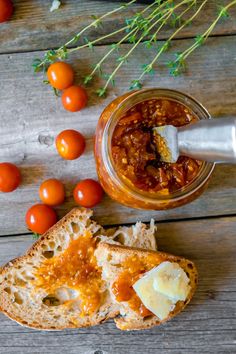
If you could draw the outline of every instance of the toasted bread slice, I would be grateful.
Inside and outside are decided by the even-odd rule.
[[[115,318],[115,322],[117,327],[122,330],[135,330],[146,329],[160,324],[172,318],[185,308],[191,299],[195,291],[197,283],[197,271],[195,265],[190,261],[186,259],[161,252],[150,251],[148,250],[108,244],[104,243],[100,243],[95,252],[99,264],[102,268],[102,277],[107,283],[111,295],[111,299],[114,303],[119,304],[120,312],[121,317]],[[151,257],[156,266],[165,261],[176,262],[179,264],[186,273],[190,280],[189,284],[191,289],[186,300],[177,302],[174,309],[165,320],[160,321],[155,315],[152,315],[144,318],[131,309],[128,302],[117,302],[112,290],[112,286],[122,272],[124,272],[124,262],[133,257],[136,257],[144,263],[147,262],[148,257]]]
[[[72,261],[66,252],[70,249],[72,242],[75,242],[85,235],[89,234],[92,239],[96,239],[96,246],[101,240],[117,244],[121,243],[130,245],[134,244],[140,247],[147,247],[155,249],[156,245],[154,236],[155,228],[152,222],[150,229],[142,224],[138,224],[136,228],[122,228],[105,231],[100,225],[90,219],[93,211],[86,209],[75,208],[39,239],[28,251],[25,255],[9,262],[5,266],[0,269],[0,310],[8,316],[22,325],[39,329],[54,330],[58,330],[66,328],[75,328],[95,325],[119,314],[119,305],[111,301],[110,295],[105,282],[101,279],[99,284],[101,295],[101,302],[98,309],[93,314],[85,314],[81,308],[81,303],[80,294],[75,287],[71,285],[74,279],[77,275],[77,269],[72,270],[74,273],[68,286],[68,279],[64,277],[57,287],[58,280],[62,279],[63,268],[68,266]],[[42,269],[47,272],[43,275],[44,280],[49,277],[47,288],[40,286],[39,278],[39,274],[42,274]],[[55,263],[61,264],[61,268],[55,273]],[[50,274],[54,268],[54,279]],[[53,288],[53,291],[49,290],[49,286]],[[93,254],[89,254],[93,260]],[[63,259],[68,261],[63,263]],[[98,268],[95,263],[94,268]],[[44,267],[46,263],[48,268]]]

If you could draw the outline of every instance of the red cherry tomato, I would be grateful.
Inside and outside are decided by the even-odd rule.
[[[72,112],[76,112],[79,111],[86,106],[88,98],[85,89],[79,86],[73,86],[70,87],[63,91],[62,98],[62,103],[65,109]]]
[[[0,191],[3,192],[11,192],[16,189],[19,185],[21,181],[21,175],[19,169],[14,164],[5,162],[4,163],[0,163]]]
[[[61,157],[67,160],[73,160],[81,156],[85,149],[85,144],[86,146],[85,140],[82,134],[77,131],[73,130],[63,130],[56,138],[56,147],[58,152]]]
[[[43,203],[54,206],[59,205],[63,203],[65,198],[65,191],[64,186],[62,182],[56,179],[48,179],[41,184],[39,190],[39,196]]]
[[[7,21],[12,15],[13,13],[14,7],[13,9],[13,4],[11,0],[0,0],[0,23]]]
[[[52,208],[47,205],[43,204],[35,204],[27,211],[25,219],[27,225],[30,230],[36,233],[41,234],[45,233],[45,232],[57,222],[57,217],[56,213]]]
[[[103,190],[100,184],[96,181],[92,179],[87,179],[80,181],[76,186],[73,192],[73,194],[75,202],[84,207],[85,207],[89,208],[94,206],[100,202],[103,196]]]
[[[67,63],[63,62],[55,62],[48,67],[47,74],[48,80],[52,87],[57,88],[55,89],[63,90],[67,88],[73,84],[74,78],[74,71],[72,67]]]

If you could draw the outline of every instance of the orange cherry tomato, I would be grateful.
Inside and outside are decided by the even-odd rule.
[[[11,0],[0,0],[0,23],[7,21],[12,15],[14,9],[13,4]]]
[[[73,130],[63,130],[56,138],[56,147],[58,152],[60,156],[67,160],[73,160],[81,156],[85,149],[85,144],[86,146],[85,140],[82,134],[77,131]]]
[[[11,192],[16,189],[19,185],[21,181],[21,175],[19,169],[14,164],[6,162],[2,163],[0,163],[0,191],[3,192]]]
[[[35,204],[27,211],[25,219],[27,225],[30,230],[36,233],[41,234],[45,233],[45,232],[57,222],[57,217],[56,213],[50,206],[43,204]]]
[[[76,186],[73,192],[73,194],[75,202],[84,207],[90,208],[93,207],[99,203],[102,199],[104,193],[102,188],[100,184],[96,181],[92,179],[87,179],[80,181]]]
[[[39,190],[39,196],[43,203],[53,206],[59,205],[63,203],[65,198],[65,191],[64,186],[62,182],[56,179],[48,179],[41,184]]]
[[[48,67],[47,74],[48,80],[52,87],[57,88],[55,89],[63,90],[67,88],[73,84],[74,78],[74,71],[71,66],[67,63],[63,62],[55,62]]]
[[[85,107],[87,103],[88,98],[85,89],[79,86],[74,86],[70,87],[63,91],[62,98],[62,103],[65,109],[72,112],[76,112],[79,111]]]

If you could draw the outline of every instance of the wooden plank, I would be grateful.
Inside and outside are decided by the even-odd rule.
[[[197,291],[191,303],[184,312],[171,321],[162,326],[145,331],[131,332],[121,332],[116,329],[112,321],[93,328],[55,332],[41,332],[21,327],[4,316],[0,314],[0,352],[6,354],[22,353],[37,354],[44,353],[97,354],[155,353],[172,354],[226,353],[230,354],[236,352],[236,285],[234,280],[236,276],[235,257],[236,240],[235,236],[236,224],[236,216],[210,219],[180,222],[158,223],[158,241],[159,249],[187,257],[196,263],[199,273],[199,283]],[[0,237],[0,265],[21,253],[32,243],[31,236],[18,236],[14,237]]]
[[[26,232],[24,221],[24,215],[29,206],[38,201],[38,188],[43,179],[54,177],[62,179],[66,184],[68,196],[66,202],[59,210],[59,214],[63,215],[74,205],[71,194],[73,185],[79,180],[83,178],[96,176],[93,153],[93,138],[96,124],[100,114],[105,106],[118,95],[125,92],[131,80],[137,77],[142,59],[145,63],[146,50],[142,45],[132,60],[120,70],[117,86],[109,92],[107,99],[99,99],[92,92],[99,84],[99,79],[89,90],[90,103],[87,109],[77,113],[69,113],[62,109],[60,101],[53,94],[50,88],[42,84],[43,76],[33,76],[30,65],[36,53],[31,53],[8,55],[1,55],[0,75],[1,79],[0,84],[1,97],[0,106],[1,117],[0,124],[0,161],[13,161],[20,166],[23,176],[23,185],[13,193],[7,194],[0,193],[1,212],[0,217],[0,234],[4,235],[21,233]],[[146,79],[146,86],[175,88],[189,93],[201,101],[209,110],[212,115],[222,117],[236,114],[235,94],[236,88],[236,73],[235,69],[236,47],[236,36],[214,38],[210,39],[208,46],[201,47],[191,58],[190,70],[184,75],[175,79],[168,75],[163,65],[170,59],[170,52],[165,56],[157,67],[157,74],[153,77]],[[208,189],[202,197],[189,205],[180,208],[162,212],[152,211],[140,211],[123,207],[106,197],[101,205],[96,208],[96,219],[103,224],[112,224],[133,222],[139,219],[146,221],[153,217],[159,220],[200,217],[211,215],[224,215],[236,213],[236,181],[235,176],[236,166],[217,166]],[[62,129],[71,128],[80,130],[87,138],[87,146],[86,153],[80,159],[73,161],[62,160],[57,154],[54,144],[54,138]],[[88,67],[108,49],[104,46],[98,48],[94,53],[86,50],[73,57],[73,64],[79,76],[88,73]],[[173,51],[180,50],[190,44],[190,40],[177,41]],[[105,67],[105,71],[111,71],[109,62]]]
[[[22,51],[28,51],[51,48],[55,48],[62,45],[91,21],[91,14],[101,15],[115,8],[119,3],[111,1],[93,1],[81,0],[79,3],[75,0],[66,0],[58,11],[53,12],[49,12],[50,6],[52,1],[44,1],[38,0],[33,2],[29,0],[15,0],[15,13],[11,21],[1,25],[0,53],[6,53]],[[193,26],[189,26],[180,33],[177,37],[190,37],[200,33],[209,26],[209,22],[217,15],[216,2],[213,0],[209,0],[201,14],[195,21]],[[131,8],[126,10],[125,14],[115,14],[104,20],[104,25],[102,29],[92,29],[85,35],[92,39],[97,38],[98,33],[102,35],[112,30],[118,29],[124,22],[124,17],[129,18],[137,11],[141,10],[144,6],[135,4]],[[222,21],[214,30],[214,35],[236,33],[236,8],[231,10],[232,17],[226,21]],[[166,38],[171,32],[171,28],[166,28],[158,38]],[[103,41],[103,44],[110,43],[111,39]],[[117,37],[111,40],[117,40]]]

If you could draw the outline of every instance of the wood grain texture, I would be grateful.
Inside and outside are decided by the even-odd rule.
[[[90,103],[87,109],[77,113],[68,113],[61,106],[60,100],[55,97],[50,88],[42,83],[43,75],[36,76],[32,73],[31,66],[32,59],[42,53],[30,53],[6,55],[1,55],[0,76],[0,90],[1,94],[0,107],[1,116],[0,125],[0,161],[11,161],[16,163],[20,166],[23,177],[23,184],[18,190],[9,194],[0,194],[1,211],[0,216],[0,234],[4,235],[21,233],[26,232],[24,221],[24,215],[29,206],[39,201],[38,194],[38,188],[43,179],[56,176],[66,183],[68,197],[66,203],[59,210],[59,216],[64,214],[74,205],[71,196],[72,187],[78,180],[88,177],[96,177],[93,153],[93,138],[95,129],[99,116],[106,105],[113,99],[127,90],[128,83],[140,73],[140,64],[145,61],[146,49],[141,45],[132,60],[120,70],[116,87],[110,90],[107,99],[98,99],[93,92],[100,83],[98,78],[89,90]],[[181,77],[173,78],[168,75],[165,64],[171,57],[174,51],[180,50],[190,44],[191,40],[185,40],[177,41],[172,51],[164,56],[158,65],[156,76],[145,78],[145,85],[153,87],[165,87],[179,89],[194,96],[207,107],[214,117],[236,116],[236,105],[235,101],[236,83],[235,61],[236,55],[236,36],[211,38],[208,45],[200,48],[192,57],[188,72]],[[113,224],[134,222],[138,219],[148,221],[152,217],[159,220],[200,217],[214,215],[236,214],[236,166],[217,166],[209,187],[205,194],[196,201],[184,207],[163,212],[140,211],[123,207],[107,198],[96,208],[96,219],[103,224]],[[85,135],[87,142],[86,152],[80,159],[73,161],[65,161],[58,156],[54,144],[55,137],[62,129],[75,128]],[[73,65],[78,75],[77,81],[80,82],[81,75],[87,73],[93,62],[107,50],[107,46],[101,46],[94,51],[84,50],[79,55],[72,58]],[[111,66],[110,62],[104,66],[105,71],[110,72]],[[122,48],[127,49],[128,44]]]
[[[76,354],[141,354],[145,353],[180,354],[197,354],[202,353],[213,354],[231,354],[236,352],[236,286],[235,282],[236,272],[235,254],[236,240],[235,234],[236,226],[236,217],[211,219],[180,222],[158,223],[158,241],[159,249],[168,252],[187,257],[196,263],[199,273],[199,283],[197,291],[192,301],[182,313],[171,321],[162,326],[145,331],[131,332],[120,332],[111,321],[96,327],[78,330],[70,330],[59,332],[40,332],[21,327],[4,316],[0,314],[0,353],[5,354],[41,354],[63,353]],[[31,236],[17,236],[15,237],[0,237],[0,264],[6,263],[10,259],[24,253],[26,248],[32,243]]]
[[[6,53],[24,51],[41,50],[58,47],[62,45],[91,21],[91,15],[101,15],[115,8],[119,3],[111,1],[104,1],[82,0],[78,2],[77,0],[65,0],[59,10],[52,13],[49,11],[52,1],[30,0],[14,0],[15,7],[15,11],[14,15],[10,21],[1,25],[0,33],[0,53]],[[193,26],[189,26],[180,33],[177,38],[191,37],[204,31],[207,27],[212,19],[215,18],[217,11],[215,0],[209,0],[201,14],[195,21]],[[96,39],[98,34],[105,34],[112,30],[118,29],[124,22],[124,17],[129,18],[136,12],[141,10],[144,5],[137,4],[126,10],[125,15],[122,13],[117,13],[104,20],[104,27],[98,30],[96,29],[89,30],[86,36],[92,39]],[[232,17],[218,24],[214,31],[214,35],[223,35],[236,33],[236,8],[231,10]],[[166,28],[158,38],[166,38],[171,32],[171,28]],[[101,42],[101,44],[111,43],[111,39]],[[112,40],[117,40],[117,36]]]

